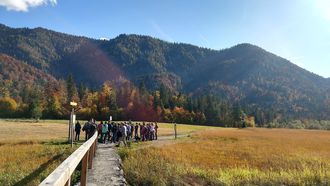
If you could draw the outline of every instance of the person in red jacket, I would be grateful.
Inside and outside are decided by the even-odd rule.
[[[102,127],[103,123],[101,120],[100,124],[98,124],[97,128],[98,132],[98,136],[102,134]]]

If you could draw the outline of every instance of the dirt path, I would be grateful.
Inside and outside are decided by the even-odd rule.
[[[96,151],[96,156],[93,162],[93,168],[88,172],[87,185],[90,186],[96,186],[111,185],[118,186],[127,185],[121,165],[121,160],[119,156],[116,151],[114,144],[98,144],[97,153]],[[158,140],[150,141],[143,145],[141,145],[134,150],[142,149],[150,147],[160,147],[165,145],[172,144],[178,142],[173,136],[159,136]],[[189,136],[189,134],[182,134],[177,136],[178,139],[183,138]]]
[[[93,162],[93,168],[88,172],[87,185],[90,186],[100,186],[111,185],[118,186],[127,185],[126,181],[124,177],[123,171],[121,167],[121,160],[115,149],[114,144],[98,144],[98,147],[96,152],[96,156]]]

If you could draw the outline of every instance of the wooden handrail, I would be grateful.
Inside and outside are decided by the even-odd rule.
[[[88,141],[87,141],[83,144],[75,151],[63,162],[44,180],[42,182],[39,186],[48,186],[50,185],[55,186],[59,186],[70,185],[71,180],[71,176],[78,165],[82,160],[81,181],[81,186],[85,186],[86,185],[87,167],[92,169],[92,161],[95,154],[97,142],[97,138],[98,134],[96,130],[94,134]]]

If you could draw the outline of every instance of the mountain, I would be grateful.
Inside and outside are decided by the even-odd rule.
[[[214,50],[181,43],[171,43],[147,36],[121,34],[115,38],[108,41],[91,39],[86,37],[75,36],[40,28],[31,29],[25,28],[11,28],[0,24],[0,53],[4,54],[3,61],[14,61],[34,69],[56,79],[66,79],[69,74],[73,75],[75,81],[84,83],[91,87],[98,87],[108,80],[118,81],[127,80],[138,86],[142,81],[149,90],[154,90],[163,85],[173,92],[182,92],[192,96],[199,96],[207,94],[213,95],[229,102],[239,103],[249,109],[267,109],[278,114],[278,118],[285,115],[296,118],[328,119],[330,97],[329,93],[330,87],[329,79],[324,78],[299,67],[287,60],[269,52],[257,46],[249,44],[241,44],[222,50]]]
[[[323,118],[328,113],[329,93],[330,84],[326,79],[305,70],[285,59],[268,52],[256,46],[249,44],[241,44],[225,50],[224,50],[205,65],[198,65],[194,71],[195,77],[190,80],[194,83],[187,82],[190,91],[198,89],[199,94],[203,94],[206,91],[220,96],[228,100],[236,100],[247,105],[251,105],[256,104],[261,105],[263,109],[274,109],[274,112],[286,115],[293,112],[301,117],[315,117],[315,112],[317,112],[318,117]]]
[[[20,94],[20,92],[26,85],[30,85],[37,84],[43,86],[48,83],[53,84],[57,84],[58,82],[54,77],[46,73],[41,70],[34,67],[25,63],[14,58],[4,54],[0,54],[0,83],[1,87],[0,92],[4,94],[9,94],[14,97]]]

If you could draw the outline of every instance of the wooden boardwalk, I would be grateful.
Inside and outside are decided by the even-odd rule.
[[[98,145],[95,158],[94,157],[93,165],[92,169],[88,170],[87,183],[88,186],[105,186],[109,185],[118,186],[127,185],[126,181],[124,177],[122,168],[121,167],[121,160],[115,149],[114,144],[98,144]]]

